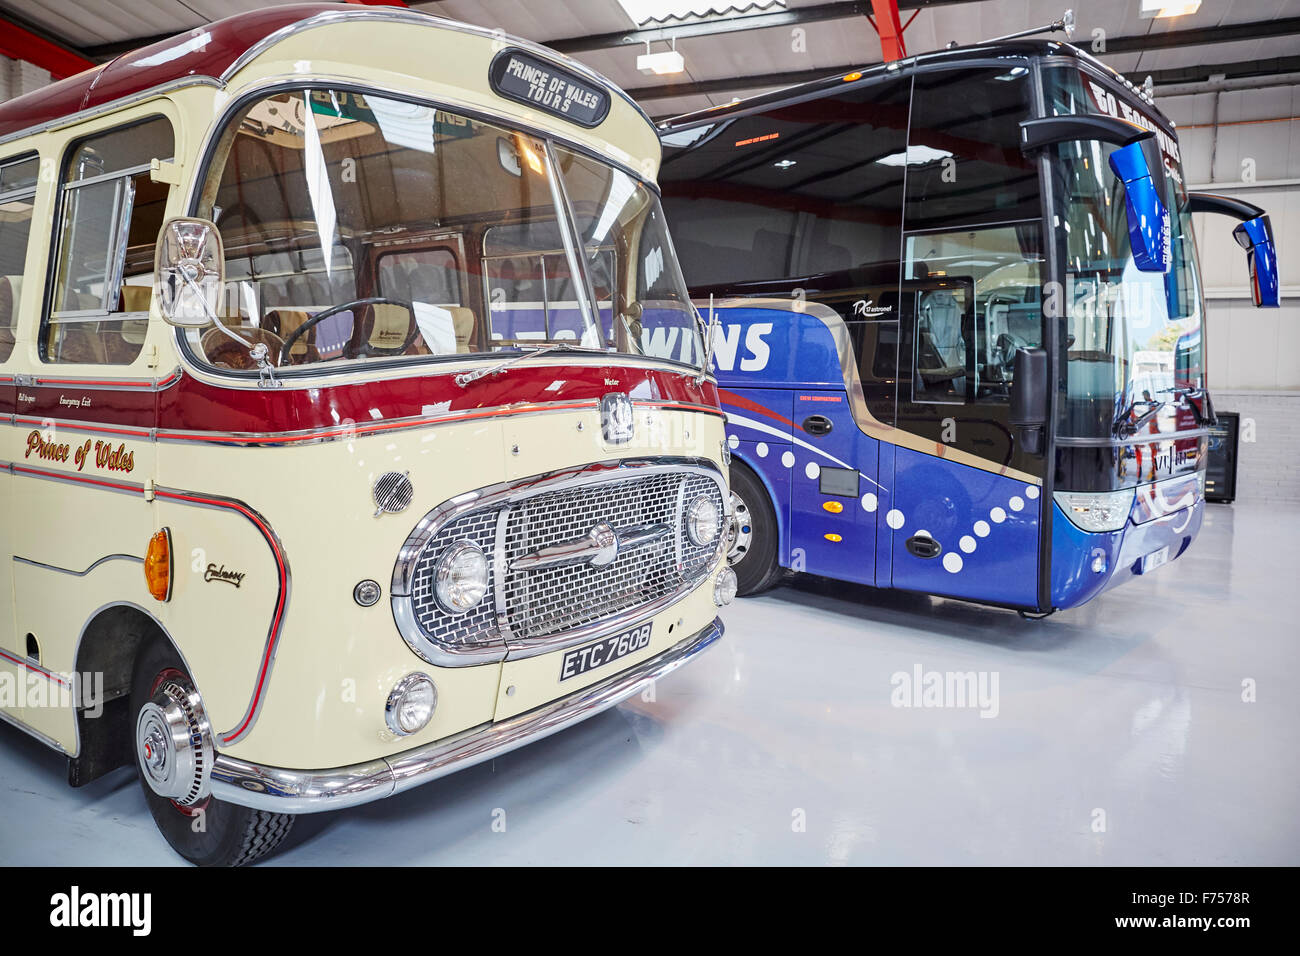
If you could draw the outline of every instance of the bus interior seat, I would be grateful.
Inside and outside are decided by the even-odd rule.
[[[278,336],[284,342],[311,317],[312,313],[302,309],[278,308],[266,312],[262,318],[261,328]],[[316,329],[314,326],[297,339],[290,348],[290,361],[294,365],[321,361],[321,356],[315,345]]]
[[[946,288],[926,292],[922,297],[917,322],[917,346],[916,369],[922,390],[927,390],[947,381],[955,392],[962,393],[965,387],[965,342],[961,331],[962,311],[958,300]]]

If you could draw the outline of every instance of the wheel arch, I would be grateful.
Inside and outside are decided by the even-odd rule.
[[[767,475],[749,460],[748,456],[737,450],[732,450],[731,467],[742,466],[764,490],[766,497],[766,504],[771,510],[777,529],[777,562],[782,567],[789,567],[786,558],[789,552],[788,523],[784,516],[789,513],[777,509],[777,498],[772,484]]]
[[[75,710],[78,745],[76,755],[69,760],[69,783],[75,787],[82,786],[119,767],[133,762],[130,697],[134,664],[142,648],[158,636],[167,640],[184,661],[180,648],[162,623],[144,607],[130,602],[115,602],[97,608],[87,619],[78,637],[74,655],[75,671],[83,688]],[[97,696],[93,701],[86,698],[92,694]]]

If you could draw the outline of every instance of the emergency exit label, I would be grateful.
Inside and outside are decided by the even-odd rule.
[[[584,127],[595,127],[603,121],[610,109],[610,96],[608,91],[570,71],[523,51],[505,49],[491,63],[489,78],[493,90],[501,96],[523,103]]]

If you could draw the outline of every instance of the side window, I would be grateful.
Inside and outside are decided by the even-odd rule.
[[[39,164],[39,158],[33,157],[0,161],[0,363],[8,361],[13,351],[16,339],[16,330]]]
[[[975,68],[919,74],[915,79],[907,153],[907,200],[905,218],[908,231],[949,227],[958,224],[1003,222],[1040,216],[1037,164],[1021,152],[1019,122],[1031,114],[1028,69],[1020,65],[991,68]]]
[[[907,152],[908,106],[912,81],[906,77],[850,88],[836,95],[667,136],[660,180],[669,225],[688,285],[696,296],[709,294],[798,295],[833,308],[848,322],[861,317],[878,318],[879,290],[897,287],[905,170],[910,175]]]
[[[56,279],[48,318],[42,333],[42,357],[52,363],[130,364],[140,353],[147,329],[155,242],[164,220],[168,186],[150,179],[150,160],[170,160],[174,151],[173,134],[168,120],[157,118],[82,140],[71,147],[62,177]]]
[[[1038,223],[1020,224],[908,236],[905,246],[905,268],[911,279],[902,284],[909,308],[904,308],[906,345],[900,352],[900,362],[911,369],[911,387],[900,390],[900,399],[916,403],[981,404],[1008,403],[1016,350],[1022,347],[1036,347],[1042,344],[1040,293],[1043,261]]]

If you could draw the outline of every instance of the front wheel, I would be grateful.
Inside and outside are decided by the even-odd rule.
[[[728,543],[728,559],[737,577],[739,595],[748,595],[758,593],[773,586],[783,574],[777,558],[778,528],[765,488],[749,469],[743,466],[733,465],[730,470],[732,501],[735,519],[731,539]]]
[[[198,866],[237,866],[250,863],[275,849],[289,833],[294,816],[256,810],[198,795],[206,789],[215,751],[202,701],[181,659],[169,642],[159,635],[142,652],[135,662],[131,696],[131,712],[134,716],[135,761],[142,790],[157,827],[176,853]]]

